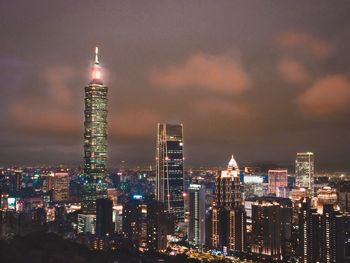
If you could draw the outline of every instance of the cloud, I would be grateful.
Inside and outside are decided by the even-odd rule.
[[[350,101],[350,80],[346,76],[342,75],[333,75],[324,77],[316,81],[312,86],[299,96],[298,101],[297,101],[300,108],[305,115],[315,117],[326,117],[333,114],[345,111],[349,107]]]
[[[284,58],[278,63],[277,68],[277,69],[283,78],[288,82],[292,84],[305,84],[309,82],[311,77],[309,75],[303,64],[302,64],[296,60],[291,58]]]
[[[249,87],[250,83],[249,77],[238,61],[230,56],[220,55],[211,55],[202,53],[198,53],[188,58],[186,62],[163,69],[159,69],[152,72],[150,78],[151,83],[161,88],[174,89],[178,89],[193,88],[202,89],[213,92],[218,92],[228,94],[238,94],[243,92]]]
[[[279,46],[283,48],[303,48],[307,51],[311,53],[314,57],[321,59],[328,58],[332,53],[332,46],[326,41],[318,38],[309,33],[301,31],[291,31],[287,32],[284,32],[278,35],[276,40]]]
[[[10,115],[16,127],[22,129],[26,132],[32,132],[33,134],[48,135],[59,135],[64,136],[71,133],[77,134],[80,130],[83,124],[81,118],[77,115],[70,112],[66,112],[55,109],[49,107],[45,109],[41,108],[35,108],[34,109],[35,105],[28,104],[23,101],[19,101],[11,105],[10,110]]]
[[[160,115],[150,110],[133,108],[134,109],[127,109],[121,110],[110,116],[109,130],[112,135],[118,137],[139,137],[146,136],[152,134],[156,134],[156,125],[160,120]]]
[[[194,101],[192,106],[194,110],[197,114],[201,114],[207,116],[208,116],[208,112],[215,116],[220,115],[224,115],[228,117],[239,117],[239,118],[248,116],[249,114],[249,110],[247,106],[247,105],[233,101],[228,101],[220,99],[212,98],[206,98],[208,99],[203,99]]]
[[[74,68],[65,66],[56,66],[54,67],[50,67],[45,69],[42,74],[41,77],[49,93],[51,99],[57,103],[65,105],[72,103],[72,94],[70,85],[76,76],[77,72]]]

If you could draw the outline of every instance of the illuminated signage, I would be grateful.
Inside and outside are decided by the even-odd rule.
[[[131,197],[135,200],[142,200],[143,198],[143,196],[141,195],[136,194]]]
[[[8,205],[8,209],[11,210],[15,210],[16,208],[16,198],[10,197],[9,197],[7,201]]]

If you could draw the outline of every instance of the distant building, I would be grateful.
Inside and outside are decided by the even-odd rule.
[[[196,245],[203,245],[205,242],[205,215],[206,211],[205,206],[205,186],[203,185],[191,183],[189,187],[189,221],[188,238],[190,242]]]
[[[338,195],[336,189],[334,189],[330,187],[324,187],[321,189],[317,190],[317,208],[319,213],[322,214],[324,205],[328,204],[333,205],[334,209],[335,208],[337,207]]]
[[[99,237],[104,237],[113,233],[112,212],[112,205],[113,205],[111,200],[107,198],[103,198],[105,199],[97,199],[96,204],[96,235]]]
[[[288,181],[287,177],[288,173],[287,169],[271,169],[268,171],[269,189],[269,193],[278,195],[280,191],[281,191],[288,186]]]
[[[282,222],[282,212],[279,203],[259,202],[252,205],[252,243],[251,248],[252,252],[264,258],[272,260],[278,260],[282,254],[282,242],[281,238]]]
[[[116,188],[108,188],[107,190],[107,194],[109,199],[112,200],[113,204],[113,206],[116,206],[118,203],[118,192]]]
[[[183,196],[184,178],[184,167],[183,144],[183,128],[182,124],[178,125],[174,125],[162,123],[163,124],[158,124],[157,143],[156,168],[156,197],[158,201],[164,202],[168,211],[174,215],[177,222],[180,222],[184,220],[184,200]]]
[[[311,263],[320,262],[321,230],[321,225],[320,216],[317,212],[317,209],[311,207],[310,202],[305,200],[301,203],[301,207],[299,211],[299,227],[298,225],[299,233],[298,239],[299,241],[299,247],[297,252],[299,256],[299,262],[304,263]]]
[[[323,213],[321,217],[321,230],[322,234],[321,245],[321,256],[322,262],[326,263],[349,262],[350,257],[347,256],[346,244],[349,240],[350,236],[349,237],[350,224],[349,226],[350,215],[347,213],[340,213],[335,211],[332,204],[325,204],[323,209]]]
[[[52,178],[53,182],[52,186],[53,190],[53,201],[58,202],[63,201],[67,201],[69,198],[69,173],[67,172],[56,172]]]
[[[78,234],[87,233],[95,234],[96,224],[96,215],[92,214],[78,214],[77,232]]]
[[[164,203],[157,201],[153,201],[147,204],[147,249],[151,250],[160,251],[165,251],[167,247],[167,235],[173,233],[174,229],[174,220],[172,216],[167,212],[165,208]]]
[[[163,251],[166,249],[167,241],[167,234],[173,234],[174,228],[172,216],[166,211],[163,203],[158,201],[143,201],[142,198],[125,203],[123,206],[123,235],[132,241],[134,245],[141,249],[146,249],[159,251]]]
[[[341,189],[338,191],[339,201],[339,206],[342,211],[346,212],[350,212],[350,191],[345,190]]]
[[[55,174],[52,172],[47,174],[46,174],[42,177],[44,178],[43,189],[44,192],[49,192],[53,189],[54,177]]]
[[[16,170],[15,171],[15,177],[16,181],[15,186],[15,190],[18,191],[21,189],[22,179],[23,170],[22,169],[18,169]]]
[[[296,176],[296,186],[298,187],[305,188],[309,189],[309,192],[313,194],[314,180],[314,153],[310,152],[307,152],[303,153],[297,153],[296,160],[295,172]]]

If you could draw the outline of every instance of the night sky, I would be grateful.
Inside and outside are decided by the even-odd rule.
[[[350,1],[267,1],[219,1],[188,0],[164,1],[77,1],[1,1],[0,7],[0,165],[22,164],[26,165],[55,164],[81,165],[83,150],[84,86],[89,82],[94,47],[99,46],[105,84],[109,86],[109,164],[114,166],[125,160],[127,165],[142,165],[155,163],[156,127],[157,122],[184,123],[185,154],[187,166],[224,165],[233,152],[239,164],[246,161],[279,161],[294,162],[296,151],[315,151],[317,169],[333,168],[350,170]]]

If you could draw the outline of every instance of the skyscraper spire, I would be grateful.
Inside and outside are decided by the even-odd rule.
[[[228,164],[228,169],[238,169],[238,167],[237,163],[234,158],[233,153],[231,157],[231,158]]]
[[[98,47],[95,47],[95,55],[94,64],[99,64],[98,55]]]
[[[93,68],[92,71],[92,83],[98,84],[102,84],[101,81],[101,68],[99,64],[99,60],[98,55],[99,50],[98,47],[95,47],[94,62]]]

